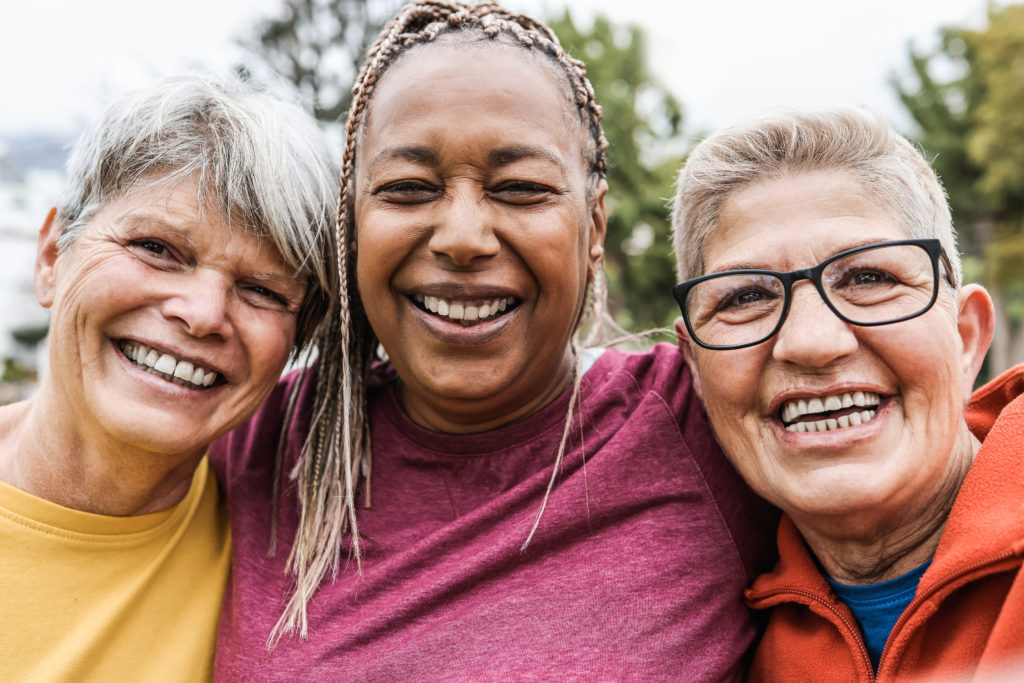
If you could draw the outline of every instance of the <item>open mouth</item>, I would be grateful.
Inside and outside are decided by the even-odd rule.
[[[522,302],[514,297],[505,297],[477,300],[466,300],[448,299],[432,296],[427,296],[416,294],[409,298],[418,308],[435,316],[467,327],[491,321],[509,313]]]
[[[188,388],[206,390],[222,379],[216,371],[206,369],[189,361],[180,360],[169,354],[134,341],[120,340],[115,344],[123,355],[141,369],[165,380]]]
[[[880,398],[876,393],[856,391],[822,397],[789,400],[783,403],[780,409],[779,417],[788,432],[825,432],[860,425],[869,421],[875,417],[880,403]]]

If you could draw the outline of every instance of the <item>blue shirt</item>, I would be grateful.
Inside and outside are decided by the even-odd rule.
[[[913,599],[920,579],[930,564],[930,560],[924,564],[908,573],[894,579],[875,584],[860,586],[849,586],[828,579],[840,600],[850,607],[860,626],[873,667],[877,671],[881,655],[889,635],[900,615]]]

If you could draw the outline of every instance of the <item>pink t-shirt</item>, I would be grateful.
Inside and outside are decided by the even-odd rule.
[[[276,553],[268,558],[274,453],[288,391],[297,375],[287,377],[256,416],[216,444],[210,452],[230,502],[234,558],[220,626],[216,670],[218,680],[498,681],[519,680],[728,680],[738,678],[757,628],[740,595],[753,576],[771,566],[776,513],[748,490],[717,447],[678,348],[662,344],[645,353],[606,352],[583,377],[581,398],[583,441],[574,433],[538,532],[526,551],[519,551],[538,512],[561,436],[569,392],[524,420],[481,434],[453,435],[431,432],[413,423],[398,404],[393,379],[372,391],[370,402],[373,445],[373,508],[358,511],[364,554],[362,576],[351,562],[318,590],[309,607],[309,638],[286,637],[269,653],[266,639],[283,609],[292,582],[284,568],[297,523],[297,497],[290,481],[281,495]],[[302,390],[300,415],[289,428],[288,472],[296,457],[308,421],[312,381]]]

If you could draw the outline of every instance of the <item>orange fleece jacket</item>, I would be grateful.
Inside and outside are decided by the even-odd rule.
[[[1024,365],[1019,365],[976,391],[966,412],[967,423],[983,443],[954,503],[933,560],[920,581],[916,595],[895,624],[883,651],[876,679],[858,624],[849,608],[837,599],[791,520],[784,515],[778,531],[780,559],[773,571],[758,578],[746,592],[747,602],[756,609],[771,610],[768,627],[758,647],[749,678],[756,681],[891,681],[954,675],[970,680],[1006,673],[1007,666],[1024,681],[1024,473]]]

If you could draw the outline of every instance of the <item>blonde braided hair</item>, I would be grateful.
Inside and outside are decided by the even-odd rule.
[[[286,632],[307,636],[307,604],[327,573],[336,578],[344,536],[351,538],[351,555],[359,566],[361,556],[355,501],[357,484],[363,478],[366,506],[370,505],[371,445],[366,395],[378,342],[362,306],[355,280],[353,177],[358,139],[364,125],[369,102],[382,75],[409,49],[458,32],[456,40],[492,40],[508,35],[512,44],[548,56],[564,73],[581,120],[588,134],[586,150],[592,189],[606,175],[606,142],[601,125],[601,113],[583,63],[566,53],[549,27],[529,17],[512,13],[492,1],[470,5],[432,0],[420,0],[401,9],[384,27],[369,50],[352,90],[353,100],[347,116],[341,171],[341,185],[336,227],[338,294],[315,340],[320,356],[312,419],[305,444],[290,477],[296,480],[300,499],[300,520],[286,568],[295,576],[295,590],[268,641],[270,648]],[[603,271],[598,262],[593,271],[584,305],[578,316],[571,348],[575,359],[570,403],[548,493],[553,489],[572,423],[572,415],[578,400],[581,372],[577,336],[585,318],[590,321],[589,345],[622,333],[606,314]],[[524,546],[529,542],[539,522],[543,505]],[[284,424],[291,423],[292,406]],[[285,457],[281,447],[277,458]]]

